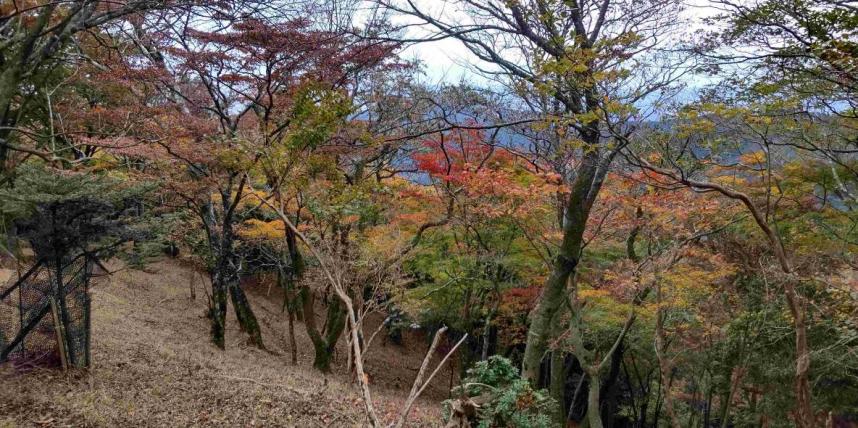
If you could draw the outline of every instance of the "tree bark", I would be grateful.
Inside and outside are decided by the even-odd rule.
[[[291,356],[291,361],[293,365],[297,365],[297,346],[296,342],[294,324],[295,314],[293,310],[289,309],[288,312],[288,330],[290,346]]]
[[[225,328],[227,301],[227,293],[226,286],[223,280],[221,272],[215,272],[212,278],[212,295],[209,316],[212,324],[211,329],[212,340],[216,346],[225,350]]]
[[[249,335],[251,344],[261,349],[265,348],[262,340],[260,327],[244,292],[241,288],[239,281],[230,281],[229,290],[232,302],[241,330]]]
[[[284,268],[278,269],[277,280],[284,294],[283,309],[288,313],[288,330],[291,352],[291,360],[293,365],[297,364],[297,346],[295,337],[294,320],[300,316],[300,310],[296,300],[297,296],[295,290],[296,284],[302,275],[305,269],[305,264],[302,256],[298,248],[296,236],[294,231],[287,227],[285,231],[285,239],[287,246],[289,258],[289,268],[288,273]],[[282,206],[282,200],[279,191],[275,196],[279,204]]]
[[[556,416],[557,420],[561,425],[565,424],[566,418],[565,392],[567,372],[565,362],[565,356],[562,350],[555,350],[551,352],[550,377],[550,395],[558,402],[558,411]]]
[[[304,287],[301,292],[304,316],[304,322],[306,329],[314,347],[314,367],[325,373],[330,372],[330,366],[336,344],[345,327],[345,314],[342,308],[341,302],[337,299],[332,299],[327,309],[325,332],[320,332],[316,324],[314,310],[315,296],[310,288]]]
[[[787,300],[794,319],[796,359],[794,388],[796,395],[796,408],[795,413],[796,425],[800,428],[812,428],[815,424],[815,416],[812,409],[811,394],[809,379],[810,359],[810,352],[807,335],[807,329],[803,299],[797,295],[792,283],[785,285]]]
[[[589,386],[588,397],[587,418],[591,428],[603,428],[603,426],[600,411],[601,378],[598,369],[585,369],[585,373],[589,376]]]
[[[610,428],[614,425],[614,418],[617,412],[618,385],[619,375],[625,349],[623,341],[621,342],[611,357],[611,363],[608,375],[602,387],[600,399],[601,403],[601,412],[603,423]]]
[[[563,240],[554,263],[553,270],[545,285],[537,305],[530,316],[531,320],[523,359],[522,376],[534,384],[538,382],[540,365],[547,349],[552,331],[552,322],[564,304],[569,278],[576,270],[579,260],[583,242],[583,236],[592,205],[604,179],[607,169],[602,168],[599,153],[595,148],[585,156],[567,201],[563,227]]]

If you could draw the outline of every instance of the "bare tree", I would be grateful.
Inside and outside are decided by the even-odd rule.
[[[339,302],[345,309],[347,320],[348,344],[358,383],[361,389],[365,413],[372,427],[382,427],[373,405],[370,384],[364,365],[364,358],[368,347],[372,340],[364,342],[362,315],[355,306],[349,291],[348,283],[344,281],[349,275],[348,261],[343,261],[337,255],[341,253],[337,251],[323,252],[299,230],[295,226],[282,208],[273,205],[263,198],[258,196],[259,201],[275,211],[284,224],[304,243],[310,252],[318,261],[325,278]],[[445,327],[438,330],[418,372],[401,413],[391,427],[401,428],[406,421],[414,403],[449,358],[468,337],[463,337],[448,351],[428,377],[425,375],[432,357],[436,350],[441,338],[446,331]],[[417,241],[413,241],[413,245],[404,248],[413,248]]]

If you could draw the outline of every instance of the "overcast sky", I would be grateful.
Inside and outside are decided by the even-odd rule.
[[[444,82],[455,83],[465,79],[476,83],[483,80],[471,69],[470,65],[480,62],[459,42],[452,39],[416,44],[405,49],[402,54],[405,59],[419,59],[423,63],[427,78],[429,82],[438,83]],[[702,18],[713,15],[717,12],[707,5],[707,0],[689,0],[683,15],[689,20],[689,30],[692,31],[703,27]],[[441,13],[451,13],[453,9],[442,0],[414,0],[415,4],[434,14]],[[415,29],[411,35],[415,36],[420,35],[420,31]]]

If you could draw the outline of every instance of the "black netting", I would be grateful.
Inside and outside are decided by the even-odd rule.
[[[54,366],[62,364],[61,355],[65,354],[68,364],[85,368],[89,363],[90,330],[89,326],[90,306],[88,284],[91,273],[91,265],[87,257],[81,256],[68,262],[59,264],[41,261],[19,266],[18,274],[13,276],[6,284],[0,284],[0,361],[10,360],[21,366]],[[61,354],[60,345],[65,352]]]

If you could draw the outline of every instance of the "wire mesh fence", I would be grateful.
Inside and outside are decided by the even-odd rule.
[[[19,265],[18,273],[5,284],[0,284],[0,362],[13,361],[17,367],[36,366],[68,366],[85,367],[89,366],[90,332],[90,310],[89,281],[92,274],[92,265],[88,256],[84,254],[66,261],[40,259],[26,265]]]

